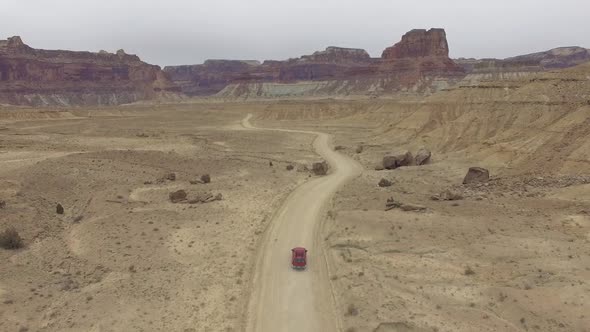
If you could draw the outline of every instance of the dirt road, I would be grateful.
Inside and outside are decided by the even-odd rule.
[[[332,150],[330,146],[330,136],[322,133],[277,129],[264,129],[317,135],[313,149],[331,165],[331,175],[311,180],[298,188],[289,196],[275,216],[259,250],[253,288],[248,311],[247,331],[335,331],[337,327],[337,319],[334,315],[333,305],[329,282],[322,250],[319,229],[326,207],[334,193],[345,183],[361,173],[363,167],[355,161]],[[290,249],[297,246],[302,246],[308,248],[308,269],[304,271],[293,271],[290,266]],[[250,114],[241,124],[248,129],[258,129],[249,124]]]

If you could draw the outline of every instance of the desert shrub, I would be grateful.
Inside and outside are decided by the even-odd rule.
[[[475,271],[469,266],[468,266],[465,268],[464,275],[474,275],[475,273]]]
[[[294,166],[291,164],[290,164],[286,166],[286,170],[290,171],[294,169]]]
[[[5,249],[18,249],[23,247],[24,245],[23,241],[18,232],[15,228],[11,227],[7,229],[2,233],[0,233],[0,247],[1,247]]]

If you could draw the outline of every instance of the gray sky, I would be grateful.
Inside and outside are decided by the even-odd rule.
[[[122,48],[150,63],[161,65],[202,63],[206,59],[285,59],[311,53],[329,46],[365,48],[373,57],[380,56],[382,50],[398,41],[405,32],[414,28],[446,28],[452,57],[505,57],[545,50],[560,46],[577,46],[590,47],[590,0],[502,0],[488,1],[466,0],[358,0],[165,0],[0,0],[0,39],[19,34],[27,44],[35,48],[97,51],[101,49],[112,51]]]

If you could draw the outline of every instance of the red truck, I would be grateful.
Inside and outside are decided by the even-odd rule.
[[[298,270],[302,270],[306,268],[307,262],[306,255],[308,250],[302,247],[297,247],[292,249],[292,261],[291,259],[292,268]]]

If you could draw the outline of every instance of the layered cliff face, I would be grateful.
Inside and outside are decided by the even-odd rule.
[[[539,73],[551,70],[573,67],[586,62],[590,61],[590,50],[580,47],[562,47],[543,52],[534,53],[503,59],[469,59],[461,58],[454,61],[468,73],[463,83],[466,84],[476,84],[483,81],[512,80],[533,76]]]
[[[337,95],[357,94],[362,95],[375,95],[401,92],[412,93],[431,93],[456,82],[464,76],[463,69],[455,64],[448,56],[448,46],[444,29],[432,29],[428,30],[414,30],[406,34],[399,43],[385,51],[382,58],[371,58],[365,50],[348,48],[329,47],[325,50],[285,61],[265,61],[260,65],[249,62],[224,60],[227,65],[221,68],[210,65],[209,61],[202,65],[188,66],[172,66],[164,69],[174,81],[180,84],[184,92],[190,95],[208,95],[215,94],[226,97],[268,98],[277,97]]]
[[[127,54],[121,49],[115,54],[102,51],[98,53],[32,49],[21,41],[20,37],[13,37],[0,42],[0,103],[40,106],[47,105],[115,105],[153,98],[162,93],[178,91],[175,85],[159,67],[142,62],[137,56]]]

